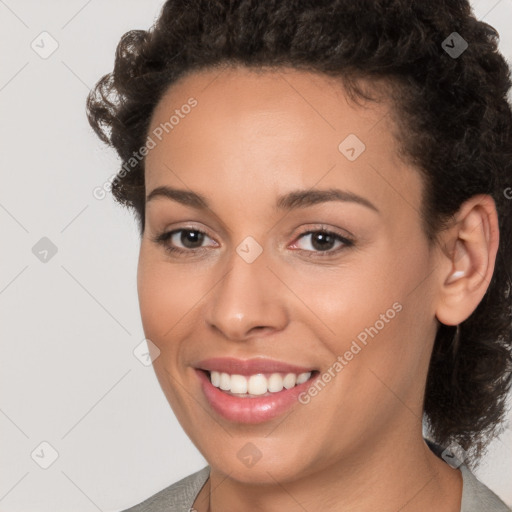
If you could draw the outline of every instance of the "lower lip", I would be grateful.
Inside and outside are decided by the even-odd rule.
[[[284,413],[298,402],[298,397],[301,393],[309,388],[316,377],[316,374],[307,381],[290,389],[284,389],[281,391],[270,395],[253,398],[249,397],[245,398],[230,395],[213,386],[206,372],[199,370],[195,370],[201,382],[202,389],[212,409],[227,420],[235,422],[252,424],[257,423],[261,423],[272,419]]]

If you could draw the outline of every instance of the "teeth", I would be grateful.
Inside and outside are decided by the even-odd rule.
[[[268,392],[274,393],[282,391],[283,388],[290,389],[299,384],[306,382],[311,376],[311,372],[307,372],[299,374],[290,373],[286,374],[276,373],[272,373],[268,378],[262,374],[256,374],[248,377],[241,375],[231,375],[225,372],[211,371],[210,378],[212,385],[233,394],[246,394],[256,396],[263,395]]]
[[[296,384],[298,385],[303,383],[307,381],[310,377],[311,376],[311,372],[307,372],[309,373],[303,373],[298,375],[297,378]]]
[[[295,374],[290,373],[288,374],[287,374],[283,380],[283,384],[286,389],[290,389],[296,385],[297,377]]]
[[[284,385],[283,384],[283,379],[281,375],[277,373],[273,373],[268,380],[268,391],[273,392],[278,392],[282,390]]]
[[[248,383],[246,378],[240,375],[232,375],[231,378],[230,387],[230,391],[233,393],[247,393],[248,389]],[[251,393],[253,393],[254,394],[253,390]]]
[[[231,380],[230,376],[226,373],[221,373],[220,376],[220,382],[219,386],[221,390],[229,391],[231,387]]]
[[[248,382],[247,386],[249,394],[256,395],[263,395],[268,391],[267,380],[265,376],[260,374],[250,376]],[[238,376],[245,380],[247,379],[242,376]]]
[[[219,387],[220,385],[220,373],[218,372],[211,372],[210,376],[211,380],[211,383],[214,385],[212,386]]]

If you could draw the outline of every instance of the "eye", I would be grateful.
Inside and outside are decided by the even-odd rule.
[[[301,252],[308,253],[308,257],[322,257],[331,256],[346,248],[354,245],[354,241],[337,233],[322,228],[307,231],[299,235],[296,242],[292,245],[292,249],[297,247]],[[156,236],[153,241],[163,246],[166,251],[173,254],[181,255],[195,253],[204,251],[206,248],[203,244],[206,239],[213,240],[203,231],[192,228],[182,228],[171,231],[164,232]],[[309,242],[301,245],[299,241],[307,239],[307,237],[311,238]],[[219,246],[215,241],[213,246]],[[334,247],[338,244],[337,248]]]
[[[306,252],[313,253],[309,256],[318,257],[331,256],[346,248],[354,245],[354,241],[339,234],[322,228],[323,229],[310,230],[301,234],[297,240],[306,239],[309,237],[309,241],[302,245],[299,249]],[[298,246],[298,242],[295,242],[294,246]],[[336,243],[339,243],[335,250]]]
[[[206,238],[210,238],[206,233],[197,229],[187,228],[183,228],[172,231],[165,232],[155,237],[153,241],[164,246],[165,250],[171,253],[181,253],[192,252],[205,249],[201,246]],[[177,246],[181,243],[182,247]]]

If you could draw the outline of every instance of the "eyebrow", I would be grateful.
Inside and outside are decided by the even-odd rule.
[[[364,206],[378,213],[380,212],[377,207],[367,199],[352,192],[331,188],[330,189],[320,190],[317,189],[292,191],[278,197],[275,206],[275,210],[290,210],[309,207],[318,204],[331,201],[350,202],[356,203]],[[174,188],[167,186],[159,186],[152,190],[146,198],[146,203],[158,198],[164,198],[178,202],[186,206],[201,210],[210,209],[209,201],[203,196],[195,192]]]

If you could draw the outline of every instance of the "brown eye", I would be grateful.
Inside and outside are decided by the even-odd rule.
[[[299,247],[297,248],[308,253],[313,257],[318,256],[322,257],[336,254],[341,250],[354,245],[353,241],[336,233],[322,229],[315,230],[310,230],[300,235],[294,245]],[[309,237],[309,242],[305,243],[301,246],[299,241],[303,239],[307,240]]]
[[[180,230],[173,233],[171,237],[171,241],[175,236],[183,246],[189,249],[194,249],[200,247],[205,238],[205,234],[197,230]],[[176,237],[180,232],[180,235]]]
[[[164,246],[165,250],[171,253],[184,253],[198,251],[204,249],[203,243],[206,238],[211,238],[205,233],[197,229],[184,228],[162,233],[154,238],[153,241]]]
[[[332,234],[320,231],[311,234],[311,245],[315,250],[322,251],[332,249],[336,241],[336,237]]]

